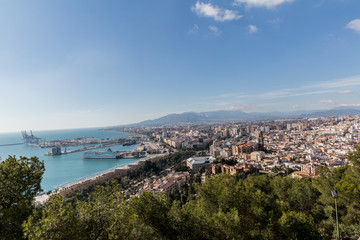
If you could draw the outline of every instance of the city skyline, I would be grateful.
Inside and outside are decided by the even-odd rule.
[[[0,28],[2,35],[0,42],[0,88],[1,104],[0,133],[29,129],[37,130],[109,126],[134,123],[168,114],[192,111],[200,112],[224,109],[251,112],[310,110],[360,106],[360,74],[359,70],[360,54],[360,3],[355,0],[343,1],[260,0],[206,1],[178,1],[172,0],[129,2],[108,1],[104,3],[99,1],[32,1],[0,1]]]

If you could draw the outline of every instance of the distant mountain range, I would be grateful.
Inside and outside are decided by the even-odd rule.
[[[152,120],[148,120],[133,124],[116,126],[105,128],[110,129],[132,127],[162,126],[179,125],[194,124],[213,123],[236,122],[246,121],[269,120],[288,118],[300,118],[323,117],[330,117],[350,115],[360,115],[360,107],[347,108],[343,107],[340,107],[329,110],[313,110],[311,111],[301,110],[290,112],[271,112],[257,113],[259,112],[248,113],[238,110],[224,110],[205,112],[186,112],[178,114],[171,114]]]

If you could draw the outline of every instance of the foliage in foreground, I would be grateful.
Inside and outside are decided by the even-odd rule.
[[[16,159],[15,157],[9,156],[9,158],[0,163],[0,239],[22,239],[22,224],[32,212],[33,208],[33,199],[37,193],[41,190],[40,184],[44,170],[44,163],[35,157],[30,158],[20,157],[20,159]]]
[[[236,176],[224,175],[218,175],[214,176],[202,184],[195,184],[195,198],[183,204],[176,200],[171,202],[166,195],[145,192],[138,198],[133,198],[127,201],[122,197],[121,191],[115,182],[107,186],[99,186],[89,196],[87,200],[82,201],[74,199],[65,200],[57,195],[43,207],[37,209],[24,225],[25,233],[29,239],[182,239],[331,239],[335,237],[334,232],[335,214],[334,203],[329,191],[334,187],[339,190],[340,198],[338,199],[342,239],[357,239],[359,235],[360,224],[358,211],[360,204],[360,196],[356,194],[360,174],[358,169],[348,166],[334,170],[333,174],[323,169],[320,177],[313,179],[296,179],[280,177],[270,178],[266,176],[251,176],[244,180]]]
[[[79,199],[75,197],[65,199],[60,196],[55,196],[43,206],[39,206],[33,211],[30,199],[39,188],[44,165],[36,159],[8,159],[6,164],[1,164],[0,170],[1,212],[0,239],[20,239],[23,231],[23,237],[30,239],[335,239],[335,214],[334,201],[329,190],[337,189],[339,193],[338,206],[340,225],[340,234],[342,239],[357,239],[360,235],[360,171],[358,164],[360,148],[348,157],[355,165],[340,167],[331,172],[325,168],[318,169],[318,177],[311,179],[295,179],[284,177],[251,176],[243,180],[241,176],[215,175],[204,183],[194,183],[187,187],[188,194],[178,194],[179,198],[170,198],[163,194],[143,193],[140,197],[127,200],[123,197],[121,186],[115,181],[105,186],[97,186],[87,197]],[[145,168],[140,171],[138,176],[145,176]],[[148,169],[154,170],[157,165]],[[23,230],[19,225],[23,222]],[[13,173],[13,167],[18,170]],[[10,205],[5,204],[12,200]],[[9,184],[13,182],[20,184]]]

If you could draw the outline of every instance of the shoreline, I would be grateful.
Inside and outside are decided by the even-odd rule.
[[[147,157],[141,158],[130,163],[113,167],[106,170],[95,173],[60,185],[56,186],[54,190],[50,194],[46,193],[40,194],[35,197],[35,204],[42,204],[49,200],[52,195],[56,194],[60,194],[64,196],[73,191],[86,189],[93,185],[103,183],[110,179],[114,177],[122,177],[127,175],[128,171],[133,169],[139,166],[139,163],[152,159],[156,157],[166,156],[168,154],[155,154]]]

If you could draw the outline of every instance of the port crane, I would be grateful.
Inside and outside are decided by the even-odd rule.
[[[24,131],[21,131],[23,138],[24,142],[27,144],[38,144],[41,139],[42,138],[39,138],[33,135],[32,129],[31,131],[30,129],[30,134],[27,133],[25,129]]]

